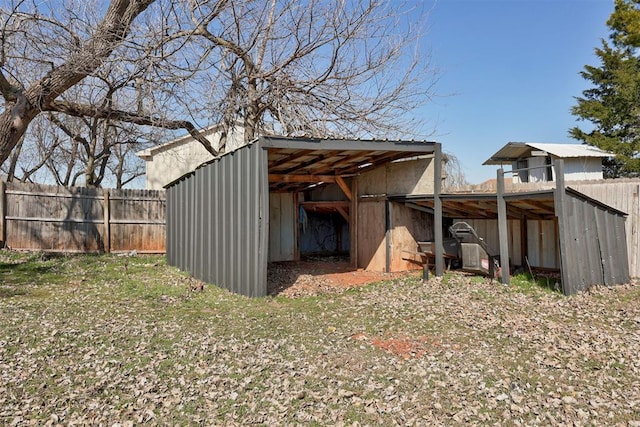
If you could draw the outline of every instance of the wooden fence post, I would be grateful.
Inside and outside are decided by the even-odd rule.
[[[104,247],[105,253],[110,253],[110,242],[111,238],[110,231],[110,209],[109,190],[105,189],[104,192],[104,203],[103,207],[104,217]]]
[[[6,185],[4,181],[0,181],[0,248],[4,248],[6,245],[6,224],[5,220],[6,214],[6,200],[5,193]]]

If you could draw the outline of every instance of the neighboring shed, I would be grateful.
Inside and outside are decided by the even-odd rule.
[[[555,189],[509,193],[472,193],[440,194],[444,224],[463,219],[472,224],[487,241],[490,247],[508,254],[507,258],[509,265],[525,265],[527,260],[532,267],[559,268],[562,279],[562,290],[564,294],[571,295],[595,285],[612,285],[626,283],[630,279],[625,232],[625,213],[564,185],[561,179]],[[432,195],[391,196],[390,201],[417,209],[432,209],[437,198]],[[504,218],[500,213],[500,200],[504,200]],[[501,218],[503,223],[501,232]]]
[[[347,248],[352,266],[381,271],[395,271],[409,268],[413,265],[401,255],[404,250],[416,250],[418,240],[433,240],[440,243],[437,248],[436,274],[442,274],[442,229],[438,202],[434,208],[436,215],[425,214],[399,205],[392,207],[387,199],[388,194],[440,193],[442,170],[441,144],[433,142],[311,139],[305,138],[261,137],[251,144],[217,158],[168,185],[167,190],[167,258],[169,263],[190,272],[197,278],[248,296],[261,296],[267,293],[267,262],[297,260],[307,244],[314,251],[314,237],[334,239],[330,246],[339,252]],[[332,223],[334,227],[311,227],[310,215],[319,224]]]
[[[482,164],[487,165],[499,165],[510,164],[513,170],[520,170],[519,174],[513,175],[513,183],[555,181],[552,164],[556,159],[563,159],[565,164],[565,181],[589,180],[602,179],[602,159],[614,155],[591,146],[579,144],[527,143],[523,142],[509,142]]]

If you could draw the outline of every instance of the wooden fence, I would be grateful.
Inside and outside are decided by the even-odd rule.
[[[68,252],[116,252],[165,253],[165,224],[166,202],[164,190],[132,190],[69,188],[35,184],[13,183],[0,182],[0,246],[14,249]]]

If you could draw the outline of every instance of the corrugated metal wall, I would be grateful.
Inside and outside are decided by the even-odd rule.
[[[573,183],[567,183],[572,187],[581,192],[606,204],[622,211],[628,214],[626,225],[626,234],[629,262],[630,275],[633,277],[640,277],[640,179],[617,179],[613,180],[608,180]]]
[[[561,243],[563,278],[563,294],[571,295],[587,289],[596,284],[612,285],[625,283],[629,281],[629,267],[627,257],[627,248],[625,242],[625,216],[608,210],[592,201],[568,192],[564,195],[563,217],[557,218],[563,225],[559,228],[564,235],[560,237]]]
[[[167,262],[189,272],[196,278],[247,296],[263,296],[267,294],[268,206],[267,152],[256,143],[223,156],[210,165],[204,166],[167,189]]]

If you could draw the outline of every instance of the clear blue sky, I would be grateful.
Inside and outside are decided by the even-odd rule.
[[[608,34],[607,20],[613,9],[613,0],[437,0],[430,13],[426,41],[431,52],[433,64],[442,71],[436,90],[441,96],[420,112],[429,123],[435,124],[436,134],[431,138],[442,143],[444,151],[452,153],[460,159],[468,181],[478,183],[495,176],[496,166],[482,166],[483,162],[509,141],[568,143],[578,143],[568,136],[568,130],[577,124],[588,128],[588,123],[576,121],[569,111],[575,101],[589,85],[579,74],[585,65],[599,65],[594,50]]]

